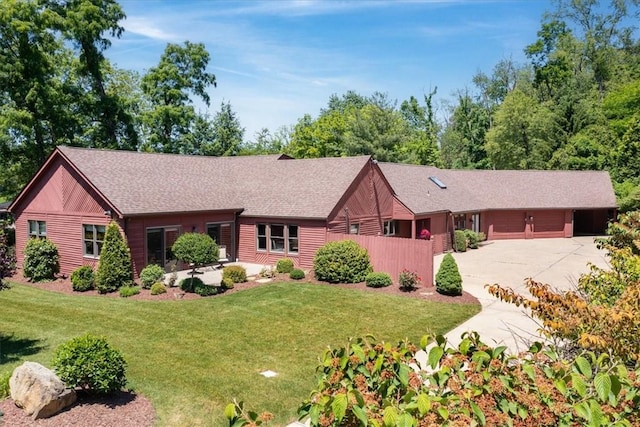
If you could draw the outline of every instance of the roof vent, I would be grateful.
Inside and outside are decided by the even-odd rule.
[[[447,187],[438,177],[434,176],[431,176],[428,178],[440,188],[442,189],[446,189]]]

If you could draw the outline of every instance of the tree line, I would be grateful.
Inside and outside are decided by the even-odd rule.
[[[219,156],[284,152],[297,158],[372,154],[377,160],[432,165],[451,168],[507,169],[566,169],[609,170],[623,211],[640,207],[640,45],[632,24],[638,17],[640,0],[614,0],[604,5],[598,0],[554,0],[554,10],[544,15],[536,39],[524,49],[528,62],[519,65],[510,59],[499,60],[489,75],[478,71],[469,87],[459,90],[451,101],[436,106],[436,90],[400,102],[379,91],[367,97],[353,91],[332,95],[316,117],[307,113],[292,126],[272,132],[263,128],[250,140],[245,140],[244,129],[229,102],[223,101],[214,117],[195,111],[195,98],[210,106],[209,90],[216,85],[216,76],[206,70],[211,58],[203,43],[168,44],[157,64],[142,75],[115,67],[104,55],[113,38],[122,36],[124,12],[116,0],[4,0],[0,6],[0,199],[12,199],[57,145]]]

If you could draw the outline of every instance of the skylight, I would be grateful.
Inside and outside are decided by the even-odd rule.
[[[434,176],[430,176],[429,179],[442,189],[446,189],[447,187],[438,177]]]

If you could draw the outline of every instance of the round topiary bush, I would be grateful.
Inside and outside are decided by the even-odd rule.
[[[318,249],[314,258],[314,267],[315,275],[318,280],[325,281],[331,283],[358,283],[364,281],[367,275],[372,272],[372,268],[367,250],[351,240],[343,240],[328,243]]]
[[[365,279],[366,286],[374,288],[386,287],[392,285],[392,280],[389,274],[382,272],[372,272],[367,275]]]
[[[233,265],[229,266],[223,267],[223,271],[222,275],[223,279],[228,278],[234,283],[243,283],[247,281],[246,269],[239,265]]]
[[[167,292],[165,284],[161,282],[156,282],[151,286],[150,291],[151,295],[156,295],[163,294]]]
[[[276,269],[278,273],[290,273],[294,268],[294,264],[292,260],[288,258],[283,258],[279,260],[278,261],[276,265]]]
[[[200,286],[205,284],[203,282],[200,278],[196,277],[189,277],[180,281],[179,286],[182,291],[186,292],[193,293],[196,286]]]
[[[27,243],[24,250],[23,275],[35,282],[50,280],[55,279],[55,275],[60,272],[59,259],[59,255],[57,247],[52,241],[45,239],[30,238]]]
[[[148,289],[154,284],[161,281],[164,277],[164,269],[160,266],[155,264],[151,264],[142,269],[140,276],[140,281],[143,288]]]
[[[436,291],[445,295],[452,295],[454,296],[462,294],[462,279],[458,269],[457,263],[451,254],[446,254],[443,259],[436,276]]]
[[[215,242],[208,234],[202,233],[189,232],[180,235],[173,245],[171,249],[175,257],[179,260],[192,267],[191,276],[193,279],[197,268],[204,265],[216,263],[219,258],[219,247]]]
[[[72,388],[79,387],[97,394],[106,394],[118,391],[126,386],[126,363],[121,353],[109,345],[105,338],[87,334],[68,341],[57,348],[52,361],[52,365],[56,373],[67,386]]]
[[[87,291],[93,289],[94,285],[94,272],[91,266],[85,265],[78,268],[72,272],[70,278],[72,285],[73,290],[81,292]]]
[[[303,270],[299,269],[293,269],[289,274],[290,278],[294,280],[300,280],[304,278],[305,278],[305,274]]]

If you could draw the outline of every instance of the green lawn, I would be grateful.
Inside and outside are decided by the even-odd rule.
[[[274,425],[281,425],[296,418],[296,408],[313,388],[318,357],[326,346],[343,346],[349,338],[371,333],[379,340],[398,341],[406,337],[415,341],[428,332],[444,333],[479,311],[478,305],[436,304],[409,298],[326,286],[284,283],[268,285],[219,297],[185,301],[142,301],[94,296],[70,296],[21,285],[0,292],[0,372],[9,371],[26,359],[49,366],[53,352],[58,345],[85,332],[106,336],[111,344],[123,352],[127,361],[129,386],[152,400],[161,426],[224,425],[223,408],[235,397],[251,409],[272,411],[276,416]],[[267,369],[278,372],[278,377],[266,379],[258,373]]]

